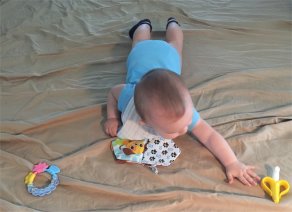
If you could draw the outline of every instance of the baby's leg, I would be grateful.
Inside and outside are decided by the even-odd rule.
[[[182,62],[182,58],[183,40],[183,33],[180,26],[176,20],[177,19],[170,17],[172,18],[169,18],[167,23],[166,30],[166,41],[176,48],[180,56]]]
[[[132,47],[134,47],[136,43],[140,41],[147,40],[151,39],[151,34],[152,28],[151,23],[149,19],[145,19],[140,21],[130,29],[129,34],[130,38],[132,38]]]
[[[150,28],[151,27],[147,24],[143,24],[139,26],[136,30],[133,37],[132,47],[134,47],[136,43],[143,40],[147,40],[151,39]]]

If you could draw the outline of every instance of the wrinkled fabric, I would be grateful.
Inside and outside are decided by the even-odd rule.
[[[184,43],[182,67],[182,76],[190,91],[195,106],[201,117],[223,135],[239,159],[245,163],[256,166],[256,171],[261,177],[271,175],[271,168],[277,165],[281,168],[280,178],[292,182],[292,142],[291,119],[292,115],[291,20],[291,3],[287,0],[261,0],[233,1],[191,0],[187,1],[159,0],[140,1],[136,0],[86,0],[82,1],[60,0],[4,0],[0,2],[1,28],[1,59],[0,64],[1,102],[0,211],[97,211],[227,211],[231,209],[235,211],[291,211],[292,199],[291,192],[282,198],[279,204],[275,205],[259,186],[247,187],[236,181],[231,185],[227,184],[224,168],[215,157],[192,136],[184,135],[174,140],[181,150],[181,154],[170,167],[160,167],[158,176],[139,164],[117,164],[109,147],[112,140],[104,132],[102,126],[106,118],[106,100],[109,89],[116,84],[124,83],[126,75],[125,63],[131,48],[131,41],[128,36],[128,31],[139,19],[150,18],[153,24],[152,38],[164,39],[166,20],[172,16],[178,18],[184,33]],[[57,165],[60,169],[60,184],[49,196],[35,197],[27,192],[23,179],[39,161]],[[40,175],[36,184],[45,185],[49,180],[47,175]]]

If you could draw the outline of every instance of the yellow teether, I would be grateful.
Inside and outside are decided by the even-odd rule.
[[[36,174],[32,172],[29,172],[25,178],[25,184],[32,184],[36,176]]]
[[[270,195],[275,203],[279,203],[281,197],[289,192],[290,187],[289,183],[285,180],[279,180],[280,173],[280,169],[277,165],[273,171],[273,178],[269,177],[264,177],[261,182],[261,186],[263,189],[265,191]]]

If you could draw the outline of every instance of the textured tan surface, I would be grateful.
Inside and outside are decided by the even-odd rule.
[[[33,210],[58,211],[99,210],[149,211],[292,211],[292,199],[291,192],[283,198],[279,205],[274,204],[259,186],[250,188],[242,185],[237,181],[232,185],[226,184],[224,168],[196,139],[186,135],[175,140],[183,152],[172,166],[160,169],[160,175],[155,175],[141,165],[116,164],[108,147],[111,140],[104,133],[101,127],[106,115],[105,107],[107,92],[113,85],[124,82],[125,77],[125,61],[131,45],[127,32],[137,20],[147,17],[153,21],[153,38],[161,39],[164,35],[165,23],[168,17],[175,16],[181,23],[185,37],[183,57],[183,76],[191,92],[195,106],[203,117],[225,137],[240,160],[248,164],[256,165],[259,176],[270,174],[270,168],[278,164],[281,168],[281,178],[292,181],[292,142],[291,119],[292,115],[291,38],[291,5],[288,0],[244,1],[237,0],[203,1],[107,1],[103,0],[69,1],[5,0],[0,2],[1,14],[1,161],[0,211],[29,211]],[[61,169],[60,178],[61,182],[56,191],[47,197],[37,198],[27,193],[23,180],[33,164],[43,160],[58,165]]]

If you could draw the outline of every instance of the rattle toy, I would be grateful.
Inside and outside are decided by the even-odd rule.
[[[147,138],[143,140],[133,140],[117,138],[111,142],[111,148],[114,154],[115,159],[119,162],[137,163],[140,164],[145,165],[150,168],[153,173],[158,174],[158,170],[157,166],[168,166],[175,161],[175,159],[179,156],[181,152],[177,145],[172,140],[163,138],[159,136],[155,136],[151,138]]]
[[[290,187],[289,183],[285,180],[279,180],[280,173],[280,169],[277,165],[273,170],[273,174],[272,178],[267,176],[268,177],[264,177],[261,182],[261,186],[263,189],[265,191],[270,195],[275,203],[279,203],[280,200],[283,195],[287,194],[290,188]]]
[[[57,186],[59,183],[59,179],[57,173],[61,172],[60,171],[60,170],[56,165],[52,165],[50,166],[46,163],[41,163],[34,165],[34,166],[31,172],[28,173],[25,178],[25,184],[27,185],[27,189],[29,193],[30,193],[34,196],[38,196],[41,197],[49,194],[54,190],[55,190]],[[35,178],[38,174],[44,173],[45,172],[51,175],[51,182],[47,186],[40,188],[34,186],[33,182]]]

